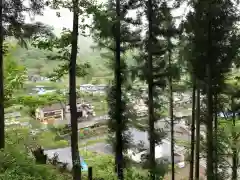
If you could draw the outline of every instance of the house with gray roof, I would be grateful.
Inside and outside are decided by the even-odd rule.
[[[64,114],[65,104],[60,102],[58,103],[56,103],[39,107],[36,109],[35,114],[36,119],[42,122],[44,122],[48,123],[50,121],[61,120],[61,122],[64,118]]]
[[[51,124],[66,125],[70,123],[70,107],[68,102],[66,103],[62,102],[58,102],[58,103],[51,104],[49,105],[45,105],[36,109],[35,114],[36,119],[46,124],[50,123]],[[88,120],[89,117],[91,117],[95,116],[95,113],[92,106],[90,104],[84,103],[81,99],[77,99],[77,104],[76,104],[78,113],[79,112],[82,112],[81,118],[79,118],[79,121],[83,120]]]
[[[134,128],[130,128],[129,131],[131,134],[133,144],[133,148],[128,150],[128,156],[133,160],[137,162],[141,162],[143,157],[149,152],[149,144],[148,133],[145,131],[141,131]],[[156,145],[155,148],[155,156],[156,160],[160,160],[161,159],[166,161],[171,162],[171,144],[169,140],[167,139],[163,139],[160,144]],[[179,165],[180,166],[185,166],[184,162],[185,156],[184,158],[185,149],[176,145],[175,146],[174,148],[175,152],[175,163]],[[138,146],[140,145],[141,146],[140,151],[138,147]]]

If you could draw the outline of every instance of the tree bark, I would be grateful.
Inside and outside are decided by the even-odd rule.
[[[172,180],[175,180],[175,163],[174,148],[175,144],[174,139],[174,116],[173,107],[174,109],[173,100],[173,93],[172,78],[172,74],[169,74],[169,79],[168,77],[169,83],[169,113],[171,125],[171,168]],[[171,57],[172,53],[170,49],[168,49],[169,56],[168,59],[168,64],[170,70],[172,66]],[[168,43],[170,43],[170,39],[168,39]]]
[[[208,3],[208,20],[209,18],[208,27],[208,32],[207,36],[208,40],[207,51],[207,60],[206,64],[207,80],[206,78],[207,83],[206,86],[207,92],[206,97],[207,95],[207,120],[206,124],[207,134],[207,160],[207,180],[213,180],[214,178],[213,163],[214,165],[213,154],[213,150],[214,152],[213,145],[213,101],[212,82],[212,62],[211,64],[212,58],[212,1],[210,0]]]
[[[190,165],[189,180],[193,180],[194,170],[194,156],[195,140],[195,107],[196,103],[195,105],[196,95],[196,81],[195,77],[193,77],[193,81],[192,96],[192,115],[191,132],[191,152]]]
[[[218,175],[218,147],[217,149],[218,143],[218,137],[217,139],[218,131],[218,119],[217,115],[218,111],[217,105],[218,107],[218,97],[217,93],[215,93],[214,98],[214,134],[215,144],[214,142],[215,148],[214,147],[215,151],[214,157],[215,161],[215,165],[214,167],[215,179],[217,180],[218,178],[217,179]]]
[[[196,107],[196,146],[195,163],[195,179],[198,180],[199,180],[199,174],[200,162],[199,164],[200,160],[200,91],[199,82],[198,84],[197,90]]]
[[[74,0],[72,1],[73,5],[73,26],[71,43],[72,47],[71,50],[71,54],[69,68],[69,100],[70,104],[71,124],[71,151],[72,155],[73,173],[73,180],[81,180],[81,164],[79,155],[78,142],[78,129],[77,116],[76,97],[77,99],[76,92],[76,63],[78,47],[78,0]]]
[[[2,8],[3,4],[2,0],[0,2],[0,53],[1,51],[0,58],[0,149],[4,148],[5,146],[5,131],[4,108],[4,79],[3,74],[4,70],[3,63],[3,30],[2,17],[2,13],[3,9]]]
[[[116,132],[116,153],[115,157],[117,172],[118,178],[119,180],[123,180],[124,179],[123,170],[123,149],[122,130],[122,107],[121,109],[122,101],[122,94],[121,87],[122,83],[121,78],[121,54],[120,50],[121,46],[120,35],[120,0],[116,0],[116,11],[117,17],[115,37],[116,49],[115,56],[116,60],[115,67],[115,72],[116,92],[116,119],[118,126]]]
[[[237,174],[238,166],[238,156],[236,146],[237,145],[236,132],[235,125],[236,127],[236,116],[234,108],[234,100],[235,99],[231,98],[231,107],[232,105],[231,109],[233,114],[232,119],[232,139],[233,143],[232,148],[232,155],[233,153],[232,158],[232,180],[237,180],[238,178],[238,172]]]
[[[150,149],[150,160],[149,158],[150,166],[150,171],[151,179],[154,180],[155,180],[155,170],[156,166],[155,157],[155,148],[154,123],[154,113],[153,94],[153,75],[152,73],[153,69],[152,58],[152,42],[153,38],[152,15],[152,0],[148,0],[147,9],[148,7],[148,29],[149,33],[148,46],[148,59],[147,63],[148,73],[147,81],[148,85],[148,111],[149,129]]]
[[[214,164],[213,157],[213,119],[213,101],[212,84],[212,78],[211,67],[209,63],[207,66],[207,75],[208,73],[207,82],[207,120],[206,124],[207,128],[207,180],[212,180],[214,179],[213,164]]]

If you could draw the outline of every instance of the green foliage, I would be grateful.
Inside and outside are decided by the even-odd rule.
[[[8,129],[6,132],[6,144],[10,146],[15,146],[15,148],[21,150],[21,151],[25,151],[27,148],[28,147],[34,146],[36,143],[30,135],[29,137],[30,131],[30,130],[26,128],[11,128],[13,129]]]
[[[120,8],[122,18],[120,31],[121,35],[121,57],[119,71],[120,75],[115,72],[114,79],[110,79],[111,85],[108,91],[107,101],[109,109],[108,113],[111,118],[108,123],[109,133],[109,140],[114,148],[114,151],[118,151],[120,149],[125,152],[131,145],[131,136],[128,131],[130,119],[135,119],[135,113],[131,105],[130,100],[126,93],[131,91],[132,82],[131,79],[131,72],[127,63],[127,53],[134,49],[131,43],[139,40],[138,30],[134,31],[130,31],[130,25],[134,23],[138,23],[139,20],[133,20],[132,18],[128,18],[127,15],[128,10],[134,8],[136,3],[121,2]],[[87,11],[93,15],[94,23],[92,24],[91,31],[93,35],[93,38],[97,44],[97,48],[102,50],[101,57],[107,60],[106,65],[110,72],[114,72],[116,68],[116,57],[114,56],[116,52],[116,41],[115,37],[117,30],[116,24],[117,20],[115,8],[117,7],[114,1],[109,1],[98,6],[92,3],[88,8]],[[117,78],[118,74],[120,77],[119,82],[121,85],[122,90],[120,95],[117,89]],[[116,132],[120,132],[122,137],[118,141],[116,136]],[[116,97],[121,97],[121,102],[117,103],[116,101]],[[119,125],[117,119],[121,118],[121,125]]]
[[[49,180],[56,179],[63,180],[67,180],[69,177],[65,175],[60,174],[57,170],[54,170],[54,168],[48,165],[37,165],[35,164],[33,159],[27,157],[27,154],[19,153],[20,152],[13,147],[10,148],[5,150],[1,152],[0,151],[1,163],[0,161],[1,165],[0,179],[3,180],[43,180],[41,179]]]
[[[7,24],[7,26],[4,26],[3,31],[3,38],[5,39],[9,37],[15,37],[21,45],[25,46],[26,47],[27,45],[25,40],[35,35],[44,36],[53,36],[52,31],[51,33],[51,28],[43,24],[38,22],[34,23],[26,23],[25,20],[26,14],[33,15],[41,15],[42,11],[44,7],[44,1],[42,0],[33,0],[26,3],[20,1],[10,0],[3,3],[3,8],[2,6],[3,12],[3,24]]]
[[[150,149],[155,147],[166,135],[163,129],[154,129],[154,123],[165,116],[164,111],[165,106],[166,108],[165,101],[162,97],[166,88],[168,82],[169,82],[169,86],[168,90],[172,92],[172,88],[169,87],[172,86],[172,79],[179,79],[179,69],[177,57],[173,56],[174,52],[176,55],[175,45],[172,40],[175,37],[180,33],[174,24],[174,20],[171,14],[171,8],[169,6],[167,1],[156,0],[152,0],[150,6],[150,1],[141,1],[139,6],[144,10],[137,12],[138,16],[143,16],[147,18],[147,22],[148,28],[145,32],[145,21],[141,22],[141,33],[145,35],[141,39],[138,48],[139,53],[134,56],[137,63],[137,65],[133,67],[133,71],[140,80],[148,85],[148,96],[144,98],[145,101],[148,106],[148,124],[147,130],[149,131],[150,145]],[[155,166],[154,156],[153,152],[148,152],[151,153],[145,156],[151,158],[144,158],[145,164],[151,171],[160,176],[163,176],[166,172],[164,166],[161,166],[161,168]],[[171,107],[171,103],[170,101],[170,109]]]
[[[4,96],[5,100],[4,105],[6,107],[8,107],[12,105],[12,98],[15,92],[21,88],[22,88],[23,85],[25,80],[26,80],[26,71],[25,67],[18,64],[9,53],[5,53],[4,60]],[[10,45],[8,45],[8,49],[13,48],[15,47],[10,47]]]
[[[36,108],[46,105],[50,105],[56,103],[60,103],[64,104],[66,101],[66,96],[60,93],[50,93],[52,94],[38,95],[29,95],[21,96],[17,97],[13,100],[15,104],[19,104],[24,106],[25,107],[26,107],[28,112],[31,117],[35,117],[35,112]]]
[[[108,106],[111,107],[108,112],[110,119],[108,123],[109,133],[109,142],[111,142],[113,148],[116,153],[115,160],[115,167],[118,167],[118,177],[122,176],[123,164],[126,164],[123,157],[123,153],[131,146],[131,136],[128,131],[130,119],[134,116],[134,111],[130,104],[130,100],[127,95],[126,91],[130,92],[132,88],[131,75],[129,68],[126,62],[126,53],[134,49],[131,43],[139,40],[140,34],[137,33],[140,31],[131,31],[130,28],[131,24],[138,22],[132,19],[127,17],[128,10],[134,8],[135,2],[131,3],[127,2],[119,2],[120,4],[119,10],[121,15],[121,23],[119,17],[117,17],[116,12],[117,6],[115,1],[108,1],[99,6],[92,4],[87,8],[88,12],[93,14],[93,23],[91,30],[94,39],[97,44],[97,48],[98,48],[103,50],[102,57],[108,60],[106,65],[111,70],[109,71],[114,72],[114,78],[108,91],[108,96],[107,98]],[[118,53],[121,53],[120,57],[117,56]],[[117,35],[120,38],[117,41]],[[122,33],[120,35],[115,33]]]
[[[28,71],[29,75],[34,74],[39,74],[45,76],[55,68],[57,67],[57,65],[61,62],[47,60],[49,55],[54,54],[54,53],[50,51],[38,49],[39,48],[35,48],[29,43],[27,44],[28,48],[27,49],[22,47],[18,45],[16,45],[16,47],[10,51],[9,52],[17,62],[26,67]],[[11,44],[16,44],[16,42],[11,42]]]
[[[19,97],[16,101],[25,106],[34,107],[45,105],[50,105],[54,103],[60,102],[64,102],[66,101],[66,97],[64,95],[55,93],[51,93],[53,94],[39,95],[31,96],[33,95],[31,95]]]
[[[1,156],[0,165],[0,180],[10,180],[17,179],[26,180],[31,180],[35,179],[39,180],[46,179],[46,180],[55,179],[64,180],[69,178],[71,174],[65,174],[60,172],[56,169],[49,165],[36,165],[34,159],[29,154],[29,148],[35,148],[39,144],[47,147],[53,143],[53,137],[51,133],[42,132],[46,134],[41,134],[37,137],[29,136],[30,130],[23,128],[18,129],[12,129],[6,132],[6,149],[0,152],[0,158]],[[89,166],[93,167],[93,175],[94,179],[114,180],[116,178],[114,170],[114,160],[113,156],[109,155],[98,154],[83,150],[79,152]],[[128,167],[125,172],[125,178],[128,180],[133,180],[137,179],[142,180],[148,180],[148,172],[140,169],[136,167]],[[85,173],[83,174],[84,178],[82,179],[87,179],[87,174]],[[58,148],[57,146],[53,146],[50,148]]]
[[[31,133],[31,130],[27,128],[22,128],[16,127],[18,128],[9,128],[6,134],[6,144],[13,146],[14,145],[20,149],[22,151],[29,150],[29,148],[35,148],[40,145],[41,146],[47,149],[52,149],[61,148],[69,146],[69,143],[65,140],[61,138],[58,138],[58,134],[56,132],[50,131],[43,131],[39,130],[35,135]]]
[[[35,142],[29,135],[29,129],[13,129],[6,132],[6,148],[0,151],[0,179],[3,180],[50,180],[54,179],[65,180],[69,179],[70,175],[60,173],[53,167],[49,165],[39,165],[35,164],[35,160],[30,156],[29,157],[29,152],[27,147],[31,147]]]
[[[172,10],[165,1],[153,0],[154,5],[153,12],[153,35],[152,39],[153,71],[155,91],[155,99],[156,119],[163,117],[163,101],[159,97],[164,94],[166,79],[170,76],[179,80],[180,71],[185,75],[193,74],[201,81],[203,93],[205,93],[205,84],[212,88],[219,98],[218,105],[207,110],[226,111],[230,109],[235,112],[239,111],[239,102],[232,108],[230,100],[233,97],[239,100],[239,77],[234,74],[229,75],[232,65],[239,66],[239,30],[236,25],[237,15],[237,10],[232,1],[223,0],[219,1],[193,1],[189,4],[194,10],[189,12],[185,26],[186,30],[177,46],[170,40],[179,32],[174,26],[170,11]],[[22,88],[26,79],[26,70],[22,65],[26,66],[29,72],[33,70],[42,75],[48,75],[54,80],[62,78],[68,73],[70,53],[71,32],[64,29],[60,37],[56,37],[51,34],[51,29],[39,23],[33,24],[24,24],[23,12],[40,14],[44,5],[43,1],[31,1],[30,8],[26,8],[25,4],[10,0],[5,3],[3,8],[4,20],[3,24],[9,24],[4,31],[4,39],[8,36],[15,36],[22,44],[26,46],[25,38],[34,37],[31,44],[37,48],[30,46],[28,50],[17,47],[12,48],[8,44],[4,44],[4,74],[5,108],[15,104],[20,104],[28,108],[29,113],[33,116],[36,107],[57,102],[65,102],[67,97],[60,94],[56,94],[36,96],[18,96],[18,90]],[[116,147],[115,132],[120,129],[123,135],[123,149],[127,150],[131,145],[131,138],[127,131],[130,124],[128,120],[136,119],[135,113],[132,109],[131,100],[127,94],[136,93],[132,88],[134,74],[137,80],[146,81],[148,76],[147,64],[148,48],[148,32],[143,36],[139,36],[145,27],[145,23],[141,23],[142,16],[148,16],[146,1],[131,1],[121,1],[121,71],[122,95],[117,94],[115,81],[109,90],[108,96],[81,93],[80,97],[94,105],[97,115],[104,115],[108,110],[111,118],[108,125],[111,143]],[[83,34],[86,27],[83,16],[93,14],[93,24],[91,24],[91,32],[94,40],[101,51],[91,50],[81,51],[90,44],[91,38],[80,41],[79,64],[77,68],[77,75],[81,77],[82,82],[91,82],[97,84],[112,82],[115,63],[114,54],[116,50],[114,37],[116,32],[116,20],[115,2],[111,0],[98,6],[95,1],[80,1],[80,19],[84,20],[80,26]],[[47,148],[55,148],[68,146],[68,142],[62,140],[57,131],[41,132],[33,138],[29,129],[11,129],[6,134],[6,149],[0,152],[0,180],[10,180],[14,179],[31,180],[70,179],[48,166],[36,165],[27,152],[28,148],[40,144]],[[228,165],[225,154],[232,157],[236,148],[239,152],[239,121],[234,124],[232,119],[223,120],[218,118],[219,124],[217,135],[217,142],[209,152],[216,150],[220,157],[215,157],[219,162],[219,169],[223,170],[221,177],[226,179],[224,172]],[[88,165],[93,166],[94,178],[108,180],[117,179],[114,169],[115,161],[112,156],[99,155],[88,152],[81,152]],[[133,167],[125,169],[125,180],[144,179],[148,180],[147,171]],[[71,1],[50,1],[46,4],[55,10],[61,7],[72,9]],[[191,79],[188,85],[174,82],[173,89],[185,92],[192,84]],[[206,82],[206,67],[210,64],[212,85]],[[119,116],[117,109],[122,109],[123,126],[119,127],[116,120]],[[136,19],[130,18],[126,15],[131,10],[139,10]],[[122,97],[121,108],[116,105],[116,97]],[[86,136],[96,135],[107,131],[100,132],[95,129]],[[166,64],[170,56],[174,62],[170,67]],[[206,112],[201,113],[204,120],[208,116],[214,117]],[[160,174],[164,174],[165,170],[162,166],[158,168]],[[161,139],[163,134],[156,134],[156,139]],[[203,138],[203,151],[206,146]],[[187,146],[184,142],[176,142]],[[175,1],[180,4],[182,0]],[[213,98],[213,93],[208,99]],[[203,106],[202,111],[207,109]],[[176,54],[180,52],[180,57]]]
[[[100,155],[87,151],[81,150],[83,151],[80,151],[81,156],[85,158],[84,159],[88,165],[89,166],[93,167],[93,173],[94,179],[98,180],[102,179],[107,180],[117,180],[116,175],[114,171],[114,167],[115,161],[113,156],[109,155]],[[131,168],[126,168],[125,173],[125,179],[128,180],[133,180],[137,179],[142,180],[147,180],[149,179],[148,174],[148,172],[144,170],[141,170],[135,167],[129,167]]]
[[[32,47],[31,42],[27,44],[29,48],[23,48],[19,45],[10,52],[16,61],[27,68],[29,75],[33,75],[35,74],[45,76],[49,76],[55,70],[59,69],[58,66],[66,66],[67,64],[62,61],[52,57],[60,56],[57,49],[51,51],[46,49],[42,49],[36,48],[33,45]],[[92,50],[91,46],[95,45],[94,44],[91,37],[80,37],[79,40],[80,41],[79,45],[79,50],[77,64],[88,65],[87,73],[85,77],[77,77],[77,83],[81,82],[82,83],[103,84],[107,84],[113,75],[106,66],[106,60],[100,56],[100,51],[96,50]],[[65,80],[64,85],[68,84],[67,83],[68,79],[65,75],[63,80]],[[78,69],[80,73],[83,73],[82,69]],[[15,44],[12,41],[11,44]],[[66,74],[66,70],[64,73]]]
[[[36,135],[36,140],[40,146],[41,145],[44,149],[54,149],[68,147],[69,145],[68,141],[60,138],[58,138],[57,134],[50,131],[44,131]]]
[[[71,31],[67,30],[64,30],[61,34],[60,38],[58,37],[46,39],[44,39],[41,37],[37,37],[33,40],[32,45],[40,49],[43,49],[51,51],[55,51],[56,53],[49,56],[48,57],[49,60],[52,60],[65,61],[52,71],[54,73],[50,73],[49,76],[52,80],[57,80],[61,78],[65,75],[68,74],[69,69],[70,55],[71,35]],[[83,63],[76,66],[76,76],[81,77],[86,76],[87,72],[90,67],[88,63]]]
[[[189,44],[186,47],[187,51],[187,59],[190,63],[190,68],[194,75],[197,79],[199,88],[203,90],[203,94],[206,94],[206,101],[202,101],[206,106],[206,110],[203,114],[207,131],[206,144],[207,153],[205,154],[207,158],[207,179],[220,179],[219,177],[214,177],[220,174],[222,179],[226,179],[225,172],[227,173],[225,163],[228,157],[224,155],[230,151],[224,147],[225,143],[221,136],[222,130],[221,128],[217,127],[218,123],[218,118],[216,117],[219,111],[223,109],[229,109],[229,105],[223,105],[222,103],[223,97],[219,101],[220,94],[226,90],[225,81],[227,74],[232,68],[236,58],[238,59],[239,49],[239,33],[238,24],[239,20],[238,5],[233,1],[219,0],[221,1],[194,1],[190,4],[194,9],[188,13],[186,25],[186,31],[188,35]],[[215,126],[212,125],[214,115],[215,117]],[[233,172],[238,170],[233,167]],[[234,134],[232,134],[232,138],[234,138]]]
[[[234,2],[227,1],[215,2],[209,6],[209,2],[200,2],[196,1],[192,5],[195,11],[188,13],[188,23],[186,26],[187,33],[188,31],[190,35],[190,46],[188,46],[190,51],[189,54],[191,54],[190,60],[192,64],[193,71],[199,79],[203,80],[206,73],[206,64],[210,63],[211,67],[212,78],[214,79],[213,83],[219,83],[223,81],[223,77],[224,73],[229,72],[232,65],[233,60],[238,54],[239,47],[235,44],[239,42],[239,36],[237,32],[238,28],[235,26],[237,21],[238,15],[236,14],[237,10]],[[200,29],[198,28],[200,25],[206,28]],[[211,22],[211,29],[207,28],[209,25]],[[211,17],[210,15],[206,12],[211,12]],[[210,40],[211,37],[214,41]],[[206,51],[206,47],[209,49]]]

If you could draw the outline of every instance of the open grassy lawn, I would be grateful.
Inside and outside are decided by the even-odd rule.
[[[81,155],[84,159],[88,166],[93,168],[93,178],[97,178],[107,180],[118,180],[114,171],[115,163],[114,157],[111,155],[98,154],[93,152],[83,150],[79,150]],[[125,172],[125,179],[129,180],[133,180],[137,178],[139,180],[148,180],[147,174],[149,173],[146,170],[135,167],[129,167]],[[86,176],[86,173],[82,174]]]

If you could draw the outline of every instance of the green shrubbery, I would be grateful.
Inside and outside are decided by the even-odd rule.
[[[46,149],[52,149],[65,147],[69,146],[68,141],[59,139],[56,139],[56,134],[53,132],[49,131],[45,131],[39,132],[34,135],[31,135],[31,131],[27,128],[18,128],[20,127],[13,129],[8,129],[7,133],[6,134],[6,140],[7,144],[17,146],[21,146],[18,148],[22,149],[31,147],[35,147],[39,145],[40,145]]]
[[[84,159],[87,164],[93,168],[93,176],[95,180],[117,180],[116,175],[114,171],[114,166],[115,162],[114,161],[114,157],[110,155],[106,155],[102,154],[101,155],[87,151],[81,151],[80,153],[81,155]],[[140,170],[134,167],[130,167],[132,168],[127,168],[125,172],[125,179],[128,180],[148,180],[148,172],[145,170]],[[86,178],[88,176],[85,174],[82,175]]]
[[[45,131],[40,133],[36,136],[37,143],[38,142],[43,148],[48,149],[52,149],[61,148],[69,146],[69,144],[67,140],[64,140],[60,138],[57,138],[56,134],[53,132],[49,131]]]
[[[104,126],[103,123],[98,126],[94,126],[87,128],[83,128],[79,130],[79,139],[80,141],[86,139],[93,137],[96,137],[101,136],[106,133],[107,133],[107,126]],[[55,137],[55,142],[58,138],[60,140],[66,138],[64,139],[70,138],[71,127],[67,126],[61,126],[57,127],[51,127],[48,129],[52,132],[48,134],[54,134],[56,138]],[[45,134],[47,134],[46,132]]]
[[[35,163],[35,159],[31,155],[29,147],[31,148],[37,145],[37,142],[29,136],[29,130],[24,128],[18,129],[12,129],[6,132],[6,148],[0,152],[0,180],[65,180],[69,179],[70,175],[68,174],[60,173],[57,169],[50,165],[39,165]]]
[[[31,152],[31,148],[36,148],[39,144],[42,145],[44,144],[58,148],[57,145],[61,142],[65,145],[63,141],[59,141],[56,143],[53,137],[52,132],[45,132],[41,135],[37,136],[34,139],[30,134],[30,130],[26,128],[18,128],[6,131],[6,148],[2,151],[0,151],[0,180],[65,180],[70,179],[71,174],[65,171],[65,173],[62,172],[57,168],[52,165],[47,164],[41,165],[36,164],[33,156]],[[110,155],[99,154],[83,150],[79,152],[84,159],[88,166],[93,168],[93,180],[116,180],[116,175],[114,171],[114,157]],[[125,169],[125,180],[148,180],[148,173],[146,170],[140,169],[136,167],[130,167]],[[83,180],[87,180],[87,173],[83,172]]]
[[[33,158],[29,157],[27,153],[23,151],[19,151],[19,149],[16,149],[15,146],[7,146],[5,150],[4,151],[0,151],[0,179],[3,180],[51,180],[55,179],[60,180],[67,180],[69,177],[69,175],[59,173],[56,169],[49,165],[39,165],[35,164],[35,162]]]

